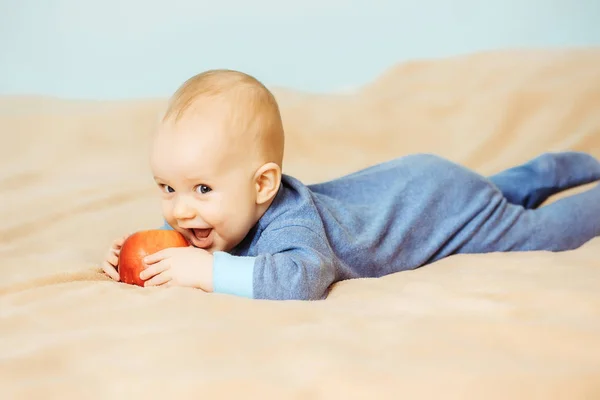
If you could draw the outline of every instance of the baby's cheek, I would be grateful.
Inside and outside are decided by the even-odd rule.
[[[171,202],[164,200],[163,200],[161,205],[163,217],[170,223],[173,222],[173,208]]]
[[[217,207],[211,207],[210,209],[206,209],[204,215],[205,220],[211,225],[216,228],[226,226],[231,220],[231,218],[228,218],[228,214],[225,209],[221,209]]]

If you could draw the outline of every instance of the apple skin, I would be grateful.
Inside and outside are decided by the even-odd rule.
[[[182,234],[173,230],[163,230],[155,229],[135,232],[126,239],[123,244],[120,252],[118,270],[121,281],[128,284],[140,286],[144,287],[144,281],[139,278],[140,272],[146,268],[142,259],[146,256],[167,248],[180,247],[187,247],[189,244]]]

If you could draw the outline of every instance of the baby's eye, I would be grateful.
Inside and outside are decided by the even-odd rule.
[[[205,185],[199,185],[196,187],[196,191],[201,194],[205,194],[213,190],[209,187]]]
[[[175,190],[171,187],[168,185],[162,184],[158,185],[160,186],[161,190],[167,193],[173,193]]]

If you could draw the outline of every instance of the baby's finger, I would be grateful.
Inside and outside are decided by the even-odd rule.
[[[148,265],[160,262],[168,256],[172,249],[171,248],[167,248],[146,256],[143,261],[144,263]]]
[[[112,245],[113,248],[120,249],[125,241],[129,235],[125,235],[115,240]]]
[[[115,268],[111,265],[110,265],[108,261],[106,261],[102,264],[102,268],[105,274],[109,276],[112,280],[119,281],[120,277],[118,273]]]
[[[148,267],[142,271],[140,273],[140,279],[143,280],[148,280],[148,279],[169,269],[169,265],[165,262],[158,262]]]
[[[118,264],[119,260],[119,256],[114,251],[110,251],[107,255],[106,257],[106,261],[114,267],[116,267]]]
[[[145,281],[144,284],[145,287],[162,285],[165,284],[171,280],[171,278],[168,273],[168,271],[164,271],[164,272],[158,274],[149,280]]]

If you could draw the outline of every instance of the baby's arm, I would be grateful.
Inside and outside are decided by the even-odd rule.
[[[240,257],[221,252],[214,252],[213,280],[214,291],[252,298],[279,300],[317,300],[325,298],[328,289],[335,279],[335,257],[326,240],[309,228],[302,226],[295,225],[274,229],[266,229],[257,243],[258,257]]]

